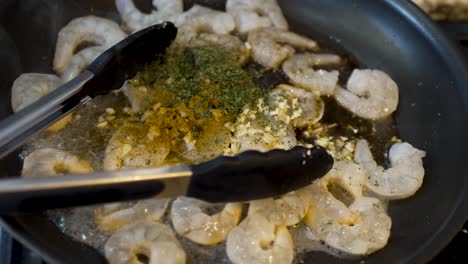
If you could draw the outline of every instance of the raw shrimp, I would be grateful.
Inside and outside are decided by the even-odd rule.
[[[341,251],[354,255],[363,255],[370,254],[382,248],[387,244],[390,234],[391,224],[391,220],[380,201],[376,198],[362,197],[358,197],[349,207],[350,212],[356,215],[355,221],[348,223],[340,223],[334,218],[330,216],[321,208],[322,204],[312,202],[308,212],[305,218],[306,223],[318,236],[322,240],[330,246]]]
[[[72,57],[70,61],[61,75],[62,82],[67,82],[71,80],[77,76],[88,66],[100,55],[105,51],[104,47],[97,46],[95,47],[89,47],[82,50],[77,53]]]
[[[301,128],[311,124],[317,123],[323,116],[325,108],[325,104],[321,98],[313,93],[305,90],[288,85],[282,85],[284,84],[278,86],[269,93],[269,104],[271,108],[275,109],[272,114],[286,123],[291,123],[294,127]],[[287,117],[286,121],[283,117]]]
[[[345,89],[338,87],[336,91],[335,97],[339,104],[353,113],[363,118],[372,120],[385,118],[389,116],[397,109],[399,98],[399,92],[397,84],[384,72],[377,70],[354,70],[347,83],[347,89]]]
[[[173,225],[176,232],[196,243],[204,245],[211,245],[219,243],[225,240],[230,231],[236,226],[240,219],[242,208],[242,204],[238,203],[228,203],[221,212],[211,215],[207,214],[203,211],[214,207],[214,205],[195,199],[184,197],[178,197],[173,203],[171,209],[171,216]]]
[[[141,123],[128,123],[117,130],[112,137],[105,151],[105,156],[103,164],[103,168],[106,170],[116,170],[122,168],[149,167],[156,167],[161,165],[170,151],[170,143],[164,133],[160,131],[157,127],[152,126]]]
[[[226,11],[234,17],[236,24],[236,29],[241,33],[246,33],[250,31],[271,26],[286,30],[288,29],[288,24],[276,0],[228,0],[226,3]]]
[[[24,160],[22,172],[22,176],[30,177],[31,176],[51,176],[69,174],[84,174],[92,172],[93,170],[89,163],[70,153],[61,150],[50,148],[43,148],[35,151],[28,155]]]
[[[278,68],[286,59],[294,54],[295,50],[292,46],[303,48],[310,50],[316,50],[318,47],[316,42],[300,35],[284,30],[276,28],[265,28],[255,31],[251,31],[248,35],[248,41],[252,48],[252,56],[254,60],[268,68]]]
[[[96,217],[96,222],[101,230],[108,232],[112,232],[119,229],[124,226],[136,221],[142,220],[151,221],[156,221],[160,220],[166,211],[170,199],[161,199],[153,198],[151,199],[141,200],[136,203],[119,203],[107,204],[96,209],[95,215]]]
[[[293,128],[291,125],[278,122],[268,116],[260,115],[259,119],[248,120],[243,122],[238,122],[235,126],[230,148],[230,152],[225,154],[235,154],[243,151],[254,150],[265,152],[274,149],[289,149],[297,144],[296,136]],[[242,115],[238,119],[242,119]]]
[[[226,250],[228,256],[231,261],[236,264],[264,264],[278,263],[285,264],[292,263],[294,255],[294,245],[290,234],[286,226],[276,226],[261,214],[253,214],[248,216],[236,227],[231,231],[227,239]]]
[[[282,68],[293,84],[305,89],[316,92],[320,95],[334,95],[338,82],[339,72],[336,70],[328,71],[319,69],[315,71],[314,66],[335,64],[339,64],[341,60],[339,56],[331,54],[317,54],[306,53],[302,54],[296,54],[284,62]]]
[[[185,12],[176,19],[176,24],[180,29],[178,36],[178,38],[189,39],[192,37],[189,33],[205,33],[228,34],[235,29],[235,25],[234,20],[230,14],[225,13],[195,4],[192,8]],[[190,36],[183,36],[188,35]]]
[[[187,44],[188,47],[207,46],[219,46],[225,49],[229,52],[234,53],[239,58],[238,61],[240,65],[244,65],[250,57],[250,48],[243,43],[238,37],[230,35],[209,33],[200,33],[195,37],[190,40]]]
[[[164,263],[165,264],[184,264],[186,261],[186,255],[170,228],[160,223],[143,221],[139,221],[127,226],[112,235],[105,245],[105,255],[110,264],[134,264],[143,263],[139,258],[146,258],[148,264]]]
[[[422,185],[425,172],[422,159],[425,157],[426,153],[413,147],[413,146],[407,143],[396,143],[390,148],[389,157],[392,167],[386,170],[377,164],[374,160],[368,144],[366,140],[358,140],[355,152],[355,160],[361,164],[368,174],[369,179],[366,184],[367,189],[382,197],[389,199],[402,199],[414,195]]]
[[[57,76],[49,74],[31,73],[24,73],[19,76],[14,82],[11,89],[11,103],[13,111],[17,112],[36,101],[43,96],[49,93],[58,87],[61,83],[60,79]]]
[[[48,74],[32,73],[23,73],[13,82],[11,93],[11,103],[13,112],[19,111],[57,88],[62,82],[57,76]],[[73,116],[72,114],[68,114],[45,130],[49,132],[55,132],[62,129],[72,120]]]
[[[152,5],[158,10],[156,11],[153,10],[150,14],[145,14],[138,10],[134,4],[132,0],[116,0],[115,2],[117,9],[121,16],[126,28],[131,32],[134,32],[158,23],[165,21],[170,21],[174,22],[176,16],[182,14],[183,10],[183,0],[153,0]]]
[[[310,203],[310,192],[306,189],[303,189],[291,192],[277,199],[269,198],[250,202],[248,214],[249,215],[260,213],[266,217],[271,222],[276,225],[290,226],[298,224],[306,214]]]
[[[366,175],[364,169],[360,166],[351,161],[344,160],[342,161],[335,162],[333,167],[326,176],[316,181],[305,189],[308,189],[311,195],[311,202],[321,207],[321,210],[330,217],[339,223],[348,224],[355,222],[357,215],[349,210],[347,206],[353,202],[356,199],[363,196],[364,187],[366,180]]]
[[[104,48],[108,48],[125,38],[126,34],[121,30],[118,24],[110,20],[94,16],[87,16],[74,19],[61,29],[58,36],[53,64],[53,68],[58,72],[63,72],[70,61],[77,47],[81,44],[86,42],[95,44]]]

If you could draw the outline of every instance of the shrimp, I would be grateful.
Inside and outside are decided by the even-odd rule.
[[[170,150],[170,143],[164,133],[160,132],[157,127],[139,123],[135,124],[130,123],[123,126],[115,132],[106,148],[103,166],[104,170],[115,170],[123,168],[154,167],[162,165]]]
[[[247,62],[250,57],[250,48],[243,43],[238,37],[230,35],[209,33],[202,33],[189,40],[189,42],[185,45],[189,47],[206,46],[212,46],[214,45],[219,46],[236,55],[239,65],[243,65]]]
[[[320,204],[312,202],[308,212],[305,218],[305,222],[318,236],[322,240],[330,246],[338,250],[354,255],[365,255],[370,254],[384,247],[387,243],[390,236],[391,224],[391,220],[385,211],[383,206],[379,200],[375,198],[365,197],[358,197],[349,207],[349,211],[356,215],[355,221],[348,223],[341,223],[323,211]]]
[[[291,192],[277,199],[269,198],[250,202],[248,214],[249,215],[260,213],[266,217],[268,221],[278,226],[281,225],[290,226],[298,224],[306,214],[310,203],[310,195],[307,189],[303,189]]]
[[[255,150],[265,152],[274,149],[289,149],[295,146],[297,142],[294,130],[291,125],[278,122],[268,116],[261,115],[256,119],[248,120],[242,123],[243,115],[238,118],[238,122],[235,127],[229,151],[232,155],[247,150]]]
[[[21,110],[57,88],[62,82],[57,76],[48,74],[32,73],[23,73],[13,83],[11,91],[11,103],[13,112],[17,112]],[[55,132],[64,128],[73,118],[73,114],[68,114],[45,130],[49,132]]]
[[[118,24],[110,20],[94,16],[87,16],[74,19],[61,29],[58,36],[53,64],[53,68],[58,72],[63,72],[70,61],[71,60],[76,49],[79,45],[85,42],[89,42],[105,48],[109,48],[126,37],[126,35],[120,28]]]
[[[348,224],[353,223],[357,216],[347,208],[345,202],[349,204],[356,199],[363,196],[364,188],[366,180],[366,175],[364,169],[351,161],[345,160],[333,163],[334,165],[327,175],[316,181],[311,185],[307,187],[311,195],[311,202],[321,206],[322,211],[339,223]],[[338,192],[333,192],[336,188]]]
[[[95,212],[96,222],[101,230],[108,232],[112,232],[135,221],[141,220],[152,221],[157,221],[161,219],[166,211],[170,199],[160,199],[154,198],[152,199],[141,200],[135,203],[118,203],[108,204],[97,208]]]
[[[384,72],[377,70],[354,70],[347,83],[347,89],[345,89],[338,87],[335,94],[335,97],[339,104],[353,113],[363,118],[372,120],[381,119],[389,116],[397,109],[399,97],[399,89],[396,83]]]
[[[22,176],[28,177],[35,176],[55,176],[67,174],[82,174],[91,173],[93,170],[89,163],[70,153],[60,150],[52,148],[43,148],[35,151],[28,155],[24,160],[22,171]]]
[[[19,76],[14,82],[11,89],[11,103],[13,111],[17,112],[36,101],[45,95],[56,89],[61,83],[60,79],[57,76],[49,74],[31,73],[24,73]]]
[[[271,108],[276,109],[272,114],[278,118],[282,118],[287,117],[287,119],[282,121],[286,123],[291,123],[294,127],[301,128],[311,124],[317,123],[324,116],[325,104],[321,98],[313,93],[302,89],[283,84],[276,87],[269,95],[269,104]]]
[[[138,221],[121,229],[110,237],[104,248],[106,258],[110,264],[118,264],[141,263],[140,258],[144,257],[149,264],[163,263],[172,264],[184,264],[186,261],[186,255],[170,228],[160,223],[143,221]]]
[[[316,54],[307,53],[303,54],[298,54],[293,56],[284,62],[282,68],[292,83],[300,87],[311,91],[316,92],[320,95],[334,95],[338,82],[339,72],[336,70],[329,71],[318,69],[320,70],[316,70],[312,67],[316,66],[334,64],[339,64],[341,60],[339,56],[331,54]]]
[[[361,164],[370,178],[366,184],[367,189],[378,195],[387,199],[403,199],[415,194],[422,184],[425,172],[422,159],[425,157],[426,153],[413,147],[413,146],[407,143],[396,143],[390,148],[389,157],[391,164],[391,168],[385,170],[375,162],[366,140],[358,140],[355,152],[355,160]]]
[[[294,255],[294,246],[292,238],[286,226],[276,226],[261,214],[254,213],[248,216],[241,223],[231,231],[227,239],[226,250],[228,256],[231,261],[236,264],[261,264],[280,263],[285,264],[292,263]]]
[[[157,8],[157,11],[153,11],[149,14],[145,14],[136,8],[132,0],[116,0],[115,2],[117,9],[121,16],[126,28],[131,32],[134,32],[158,23],[165,21],[174,21],[177,15],[183,14],[183,0],[153,0],[152,3],[153,7]]]
[[[240,219],[242,211],[242,204],[238,203],[228,203],[221,212],[211,215],[206,214],[204,211],[215,205],[194,199],[185,197],[178,197],[173,203],[171,209],[171,215],[173,226],[177,233],[187,238],[196,243],[204,245],[211,245],[219,243],[225,240],[230,231],[236,226]]]
[[[241,33],[246,33],[250,31],[272,26],[280,29],[287,30],[288,28],[288,24],[276,0],[228,0],[226,4],[226,11],[234,16],[237,31]]]
[[[315,50],[319,47],[316,42],[300,35],[284,30],[276,28],[265,28],[255,31],[251,31],[248,35],[248,42],[252,47],[252,56],[255,61],[268,68],[278,68],[286,59],[294,54],[295,50],[292,46],[303,48],[310,50]]]
[[[70,61],[61,75],[62,82],[67,82],[71,80],[77,76],[88,66],[100,55],[106,50],[103,47],[98,46],[94,47],[90,47],[82,50],[77,53],[72,57]]]
[[[177,37],[183,37],[183,39],[188,39],[194,36],[189,33],[194,33],[196,34],[204,32],[206,33],[227,34],[234,30],[235,26],[234,20],[231,15],[224,12],[217,11],[212,9],[195,4],[192,8],[185,12],[177,18],[175,23],[181,29]],[[189,35],[191,37],[183,36],[185,34]]]

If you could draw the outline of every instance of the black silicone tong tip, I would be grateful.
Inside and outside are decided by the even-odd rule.
[[[264,153],[253,151],[248,151],[234,157],[221,157],[206,163],[192,166],[193,175],[187,195],[193,197],[211,202],[233,202],[246,201],[278,196],[304,187],[311,184],[313,180],[317,179],[323,176],[332,168],[334,161],[324,148],[320,147],[308,148],[297,146],[289,150],[275,150]]]
[[[164,22],[164,23],[151,26],[135,33],[129,36],[100,55],[87,69],[96,76],[85,85],[83,91],[88,95],[93,96],[101,94],[105,94],[112,90],[119,89],[125,81],[134,77],[138,72],[142,70],[146,64],[152,62],[159,55],[164,54],[165,51],[175,39],[177,34],[177,28],[170,22]]]

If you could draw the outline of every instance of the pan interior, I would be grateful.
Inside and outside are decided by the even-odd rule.
[[[464,136],[468,131],[468,122],[466,112],[466,72],[450,48],[445,48],[445,39],[431,31],[432,25],[420,24],[421,20],[428,23],[426,18],[408,3],[394,3],[390,1],[306,0],[279,1],[293,30],[318,39],[325,46],[329,45],[347,52],[363,65],[385,71],[400,85],[400,104],[396,115],[397,129],[403,140],[410,142],[417,148],[425,150],[428,154],[425,160],[426,175],[423,187],[414,197],[400,202],[391,202],[389,208],[393,223],[391,239],[386,248],[366,258],[366,263],[397,262],[425,262],[446,245],[466,219],[466,205],[461,205],[468,185],[467,168],[464,163],[468,147]],[[22,72],[50,72],[57,32],[66,22],[75,17],[92,14],[118,20],[113,0],[98,1],[84,0],[80,1],[48,0],[4,0],[0,5],[0,61],[4,62],[0,70],[0,89],[2,93],[0,108],[0,118],[10,114],[10,87],[15,78]],[[71,259],[82,260],[87,259],[87,263],[104,261],[92,250],[70,240],[41,215],[3,218],[7,225],[18,237],[50,260],[65,262]],[[16,153],[0,162],[1,176],[18,175],[21,165]],[[332,261],[341,261],[321,253],[311,253],[303,258],[306,263],[328,263]],[[222,1],[198,1],[216,7],[222,7]],[[139,5],[147,5],[149,1],[137,1]]]

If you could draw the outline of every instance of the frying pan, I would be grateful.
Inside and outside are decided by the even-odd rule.
[[[279,2],[293,30],[320,40],[322,46],[331,46],[350,53],[364,67],[380,69],[386,72],[399,84],[401,97],[399,108],[395,115],[398,131],[402,138],[428,153],[425,163],[426,173],[424,184],[416,195],[406,200],[390,202],[389,213],[393,221],[391,239],[384,249],[365,258],[365,263],[420,263],[428,261],[447,245],[468,218],[468,168],[466,161],[468,154],[468,140],[464,139],[468,132],[467,108],[468,104],[468,69],[452,42],[416,7],[408,1],[374,0],[287,0]],[[76,1],[54,0],[2,0],[0,4],[0,91],[0,118],[10,114],[10,87],[15,78],[22,72],[50,72],[52,59],[58,30],[72,18],[92,14],[119,20],[112,0],[98,1],[86,0]],[[96,251],[65,236],[42,214],[3,217],[3,224],[18,240],[34,250],[48,261],[64,263],[105,263],[105,259]],[[18,175],[22,166],[15,153],[0,162],[0,175]],[[313,252],[305,255],[304,262],[312,263],[348,262],[348,260],[339,260],[325,254]],[[197,3],[223,9],[224,1],[198,1]],[[148,8],[150,1],[136,1],[139,6]]]

